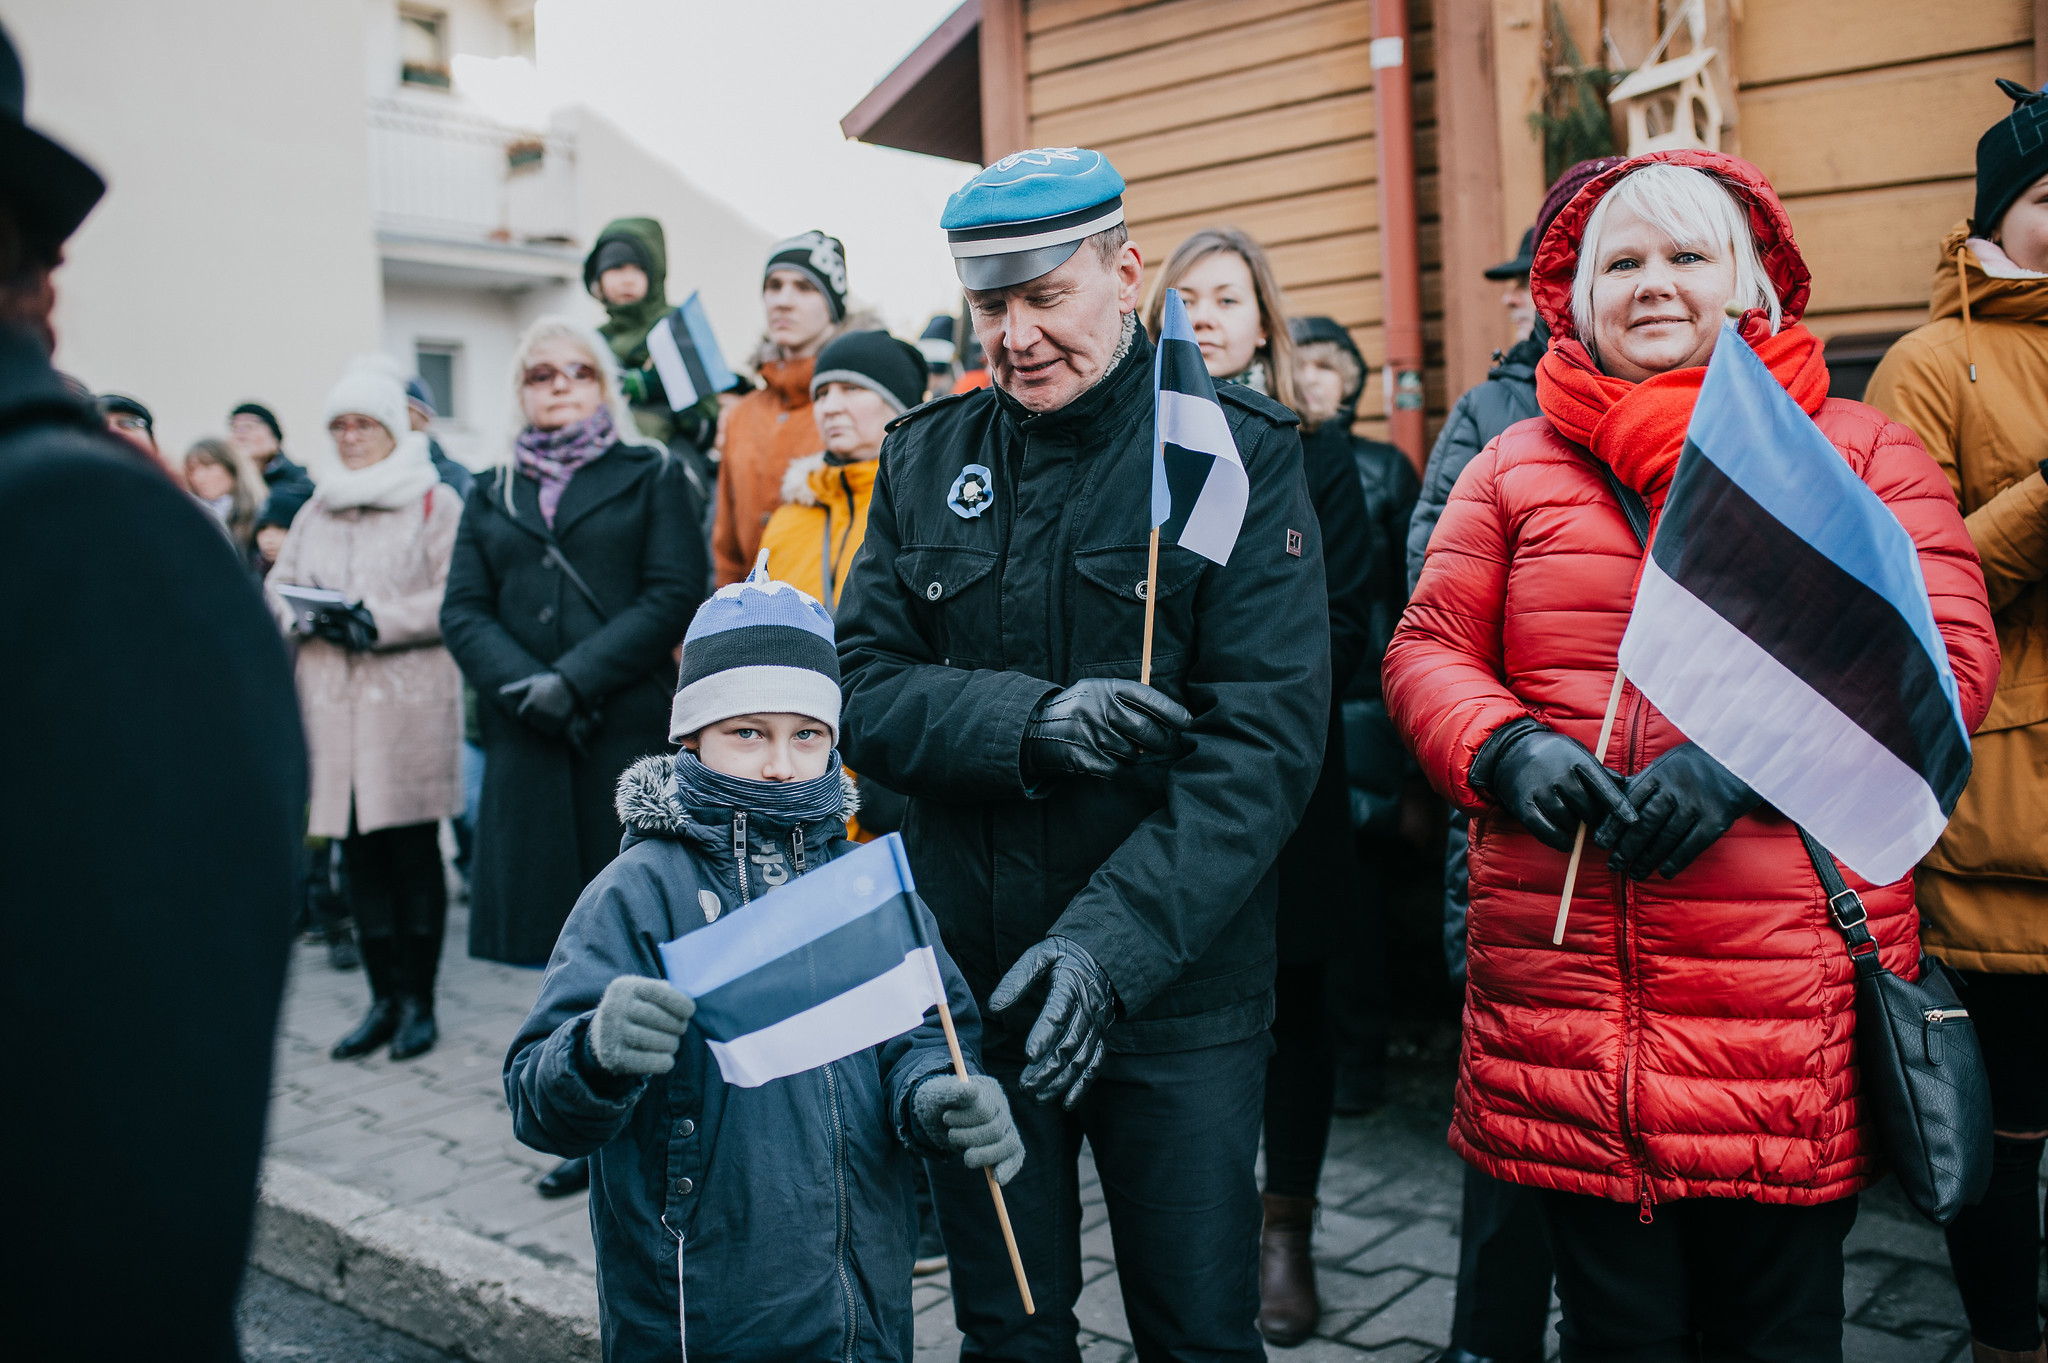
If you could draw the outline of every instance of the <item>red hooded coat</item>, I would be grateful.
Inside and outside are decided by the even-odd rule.
[[[1543,416],[1509,427],[1463,473],[1430,543],[1422,576],[1384,663],[1388,707],[1436,787],[1471,813],[1469,983],[1452,1145],[1467,1162],[1508,1181],[1640,1203],[1707,1195],[1809,1205],[1853,1194],[1879,1173],[1878,1144],[1856,1073],[1853,969],[1793,824],[1767,806],[1745,817],[1677,877],[1634,883],[1610,874],[1594,847],[1581,865],[1565,944],[1550,944],[1567,861],[1468,783],[1474,755],[1500,725],[1527,715],[1592,746],[1605,710],[1641,551],[1595,458]],[[1808,405],[1820,429],[1912,535],[1971,727],[1986,713],[1999,660],[1979,564],[1947,483],[1912,432],[1867,406],[1810,392]],[[1743,203],[1790,328],[1803,310],[1810,280],[1782,208],[1760,171],[1733,156],[1674,151],[1631,160],[1589,183],[1553,223],[1537,253],[1531,289],[1557,343],[1576,338],[1569,299],[1583,228],[1594,205],[1621,177],[1653,160],[1695,166],[1718,176]],[[1872,887],[1844,868],[1845,880],[1862,894],[1887,967],[1912,974],[1919,950],[1911,878]],[[1686,737],[1629,685],[1603,763],[1627,777]]]

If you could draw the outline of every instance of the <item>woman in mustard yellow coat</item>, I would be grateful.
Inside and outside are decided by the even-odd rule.
[[[1962,974],[1991,1079],[1995,1131],[1993,1184],[1980,1205],[1965,1209],[1948,1231],[1952,1264],[1971,1324],[1976,1363],[2044,1359],[2036,1302],[2043,1216],[2037,1173],[2048,1137],[2048,139],[2048,98],[2001,80],[2017,106],[1979,141],[1976,212],[1943,240],[1928,323],[1897,342],[1880,365],[1865,396],[1871,404],[1913,429],[1949,478],[1982,564],[2002,659],[1995,699],[1973,738],[1973,773],[1947,831],[1915,875],[1924,944]]]

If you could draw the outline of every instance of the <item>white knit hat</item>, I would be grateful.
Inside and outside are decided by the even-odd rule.
[[[410,431],[405,377],[391,358],[379,352],[355,357],[327,395],[324,406],[323,425],[329,425],[340,415],[353,414],[367,416],[383,424],[396,441]]]

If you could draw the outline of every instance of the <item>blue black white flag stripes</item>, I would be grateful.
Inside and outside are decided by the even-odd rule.
[[[914,1029],[944,999],[935,951],[925,938],[914,899],[914,884],[900,837],[891,833],[787,883],[737,911],[659,947],[668,980],[697,1002],[692,1024],[700,1029],[728,1084],[753,1087],[830,1063]]]
[[[1227,564],[1249,504],[1249,480],[1176,288],[1165,291],[1161,331],[1155,355],[1155,434],[1151,524],[1159,528],[1162,542],[1179,545],[1219,564]]]
[[[648,353],[657,371],[672,410],[681,411],[694,405],[710,394],[730,390],[738,380],[725,361],[698,292],[693,292],[683,304],[669,313],[647,333]]]
[[[1970,772],[1969,733],[1914,544],[1904,528],[1730,327],[1717,343],[1644,569],[1619,656],[1624,673],[1679,729],[1871,883],[1890,883],[1908,872],[1940,837]]]

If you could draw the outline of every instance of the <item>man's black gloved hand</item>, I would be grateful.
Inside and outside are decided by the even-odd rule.
[[[353,652],[368,651],[378,640],[378,631],[372,616],[363,604],[357,603],[351,606],[323,611],[315,618],[314,634]]]
[[[1475,784],[1483,784],[1530,832],[1557,851],[1571,851],[1579,822],[1588,823],[1599,846],[1610,847],[1623,828],[1636,823],[1637,814],[1621,784],[1580,742],[1529,719],[1505,726],[1484,744],[1473,768]]]
[[[1090,1086],[1103,1055],[1105,1034],[1116,1012],[1115,992],[1107,976],[1081,944],[1056,934],[1040,941],[1024,953],[998,984],[989,1001],[992,1012],[1009,1008],[1042,976],[1050,975],[1046,1001],[1024,1043],[1027,1063],[1018,1086],[1042,1104],[1062,1098],[1065,1107],[1072,1110]]]
[[[1120,763],[1133,762],[1143,751],[1166,752],[1193,719],[1187,710],[1163,693],[1132,680],[1109,678],[1085,678],[1040,703],[1027,723],[1021,748],[1025,770],[1038,775],[1085,775],[1106,778],[1115,774]]]
[[[542,733],[552,737],[562,735],[576,711],[578,699],[575,692],[559,673],[547,671],[500,686],[498,695],[518,718]]]
[[[593,739],[603,723],[602,713],[589,709],[578,709],[566,724],[563,736],[577,756],[587,756]]]
[[[1762,802],[1759,795],[1698,746],[1688,742],[1663,754],[1627,783],[1627,797],[1638,815],[1632,827],[1616,828],[1608,867],[1640,881],[1656,870],[1668,879],[1678,874],[1733,825],[1735,821]]]

